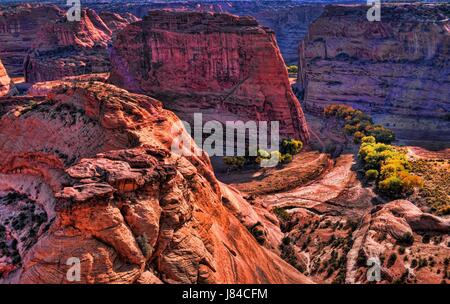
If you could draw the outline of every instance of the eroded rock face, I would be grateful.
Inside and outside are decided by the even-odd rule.
[[[9,92],[10,88],[11,80],[8,75],[8,74],[1,61],[0,62],[0,97],[5,95]]]
[[[405,283],[440,283],[446,279],[447,264],[444,260],[450,256],[450,248],[448,247],[450,227],[450,221],[423,212],[412,203],[404,200],[398,200],[375,208],[363,218],[361,226],[354,233],[354,244],[348,255],[347,278],[347,283],[368,283],[366,259],[378,259],[381,263],[381,282],[386,283],[400,282]]]
[[[123,16],[119,14],[110,12],[101,12],[99,15],[102,20],[112,32],[113,33],[114,33],[124,28],[129,24],[141,20],[132,14],[128,13],[123,14]]]
[[[258,0],[244,1],[220,1],[185,1],[143,2],[128,3],[126,6],[117,3],[99,4],[95,3],[90,5],[94,8],[99,10],[104,9],[121,13],[130,12],[137,16],[143,17],[147,14],[149,10],[155,10],[166,9],[176,11],[191,11],[204,12],[229,13],[240,16],[253,16],[261,24],[270,28],[275,31],[276,36],[281,52],[287,64],[298,64],[298,44],[305,36],[308,30],[309,24],[317,18],[322,13],[324,5],[319,3],[303,4],[296,1],[285,0],[277,1],[279,0],[263,1]]]
[[[67,273],[74,258],[81,261],[81,283],[301,283],[309,281],[277,256],[260,245],[244,226],[222,202],[225,193],[227,203],[234,202],[237,210],[245,210],[245,202],[238,192],[229,190],[215,179],[208,157],[200,152],[184,157],[171,152],[170,147],[174,137],[186,133],[179,120],[173,113],[163,109],[160,102],[149,97],[134,94],[103,83],[91,81],[64,83],[50,91],[47,97],[21,97],[0,99],[0,227],[0,264],[1,282],[40,283],[69,283]],[[255,216],[251,212],[240,220],[247,223]],[[193,142],[191,147],[196,153],[197,149]]]
[[[14,6],[0,7],[0,58],[11,76],[25,75],[26,81],[35,82],[59,79],[63,77],[83,74],[108,72],[110,66],[107,48],[115,32],[122,29],[131,22],[139,20],[129,13],[122,15],[103,12],[101,17],[92,9],[83,9],[80,21],[69,22],[65,11],[53,5],[25,4]]]
[[[382,8],[382,22],[369,22],[366,17],[367,6],[328,6],[323,14],[311,24],[308,35],[299,48],[300,57],[299,76],[297,85],[304,95],[304,107],[313,110],[320,109],[331,103],[344,103],[373,114],[376,120],[385,123],[390,123],[401,138],[406,131],[406,136],[413,136],[425,138],[432,136],[438,137],[450,130],[450,126],[445,122],[437,123],[450,109],[450,37],[449,8],[448,4],[385,4]]]
[[[111,82],[132,91],[141,92],[157,97],[163,101],[165,106],[187,121],[192,121],[192,114],[198,112],[203,114],[205,120],[232,121],[240,120],[279,121],[282,135],[308,140],[309,136],[305,119],[301,108],[290,87],[284,62],[279,51],[273,32],[266,28],[260,27],[254,19],[249,17],[238,17],[226,14],[158,11],[152,11],[143,21],[132,24],[119,34],[113,44]]]
[[[108,57],[107,47],[112,35],[112,31],[93,10],[88,9],[82,11],[81,21],[77,22],[72,22],[62,19],[57,22],[43,25],[34,43],[33,48],[29,53],[24,63],[25,75],[26,81],[31,83],[35,82],[59,79],[68,76],[84,74],[108,72],[110,67]]]
[[[23,74],[23,63],[28,51],[32,46],[33,42],[41,27],[45,24],[52,23],[63,18],[64,12],[56,6],[52,5],[37,5],[23,4],[15,6],[2,6],[0,9],[0,57],[11,76],[18,76]]]

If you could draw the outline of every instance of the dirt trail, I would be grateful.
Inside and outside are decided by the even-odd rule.
[[[337,159],[333,167],[329,167],[326,172],[313,181],[306,185],[297,188],[290,191],[266,196],[264,200],[266,205],[275,207],[290,208],[301,207],[309,209],[313,209],[319,205],[336,198],[345,190],[355,176],[355,174],[351,169],[354,163],[352,155],[344,155]]]

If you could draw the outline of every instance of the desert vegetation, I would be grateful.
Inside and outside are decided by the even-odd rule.
[[[367,136],[362,138],[362,143],[358,155],[364,166],[366,178],[376,181],[377,189],[383,194],[391,198],[397,198],[404,197],[412,193],[414,189],[423,187],[423,180],[418,176],[411,173],[411,164],[407,159],[405,151],[401,148],[386,144],[377,142],[374,136]]]
[[[377,142],[389,144],[395,141],[395,133],[381,125],[375,124],[370,116],[359,110],[354,109],[350,106],[339,104],[328,105],[324,110],[324,113],[327,118],[335,117],[344,121],[344,129],[347,135],[353,135],[354,141],[356,143],[360,143],[362,138],[366,136],[373,136]]]
[[[358,157],[362,164],[364,169],[364,174],[367,181],[374,182],[378,191],[385,196],[391,198],[398,198],[405,197],[413,193],[415,188],[422,188],[424,184],[423,179],[416,175],[411,173],[412,166],[407,157],[406,150],[389,144],[395,140],[395,134],[391,130],[380,125],[374,124],[372,118],[363,112],[346,105],[334,104],[324,108],[324,115],[329,118],[333,117],[344,121],[344,130],[346,134],[353,136],[353,140],[355,144],[361,144],[358,154]]]
[[[450,164],[444,160],[425,159],[427,160],[416,160],[411,162],[412,170],[413,173],[421,177],[424,181],[424,187],[419,191],[418,201],[431,208],[431,211],[439,215],[446,215],[450,214]]]
[[[302,141],[294,139],[284,139],[280,144],[280,151],[269,151],[261,149],[257,150],[257,156],[228,156],[223,158],[224,163],[231,169],[242,169],[244,166],[249,165],[261,164],[263,161],[267,161],[271,159],[276,159],[280,165],[289,163],[293,161],[294,155],[300,153],[303,148],[303,144]]]
[[[291,65],[287,67],[289,75],[290,74],[294,74],[298,73],[298,66],[296,65]]]

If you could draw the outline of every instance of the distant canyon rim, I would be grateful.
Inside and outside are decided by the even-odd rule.
[[[368,5],[282,1],[168,1],[163,3],[110,1],[90,3],[80,11],[80,22],[67,22],[64,7],[51,4],[0,5],[0,284],[110,283],[115,284],[337,284],[450,283],[450,3],[383,4],[381,22],[367,21]],[[265,148],[253,155],[215,155],[203,147],[203,140],[212,142],[211,132],[217,131],[213,147],[220,147],[221,141],[242,152],[265,132],[250,126],[276,121],[279,127],[266,135],[280,134],[273,152]],[[228,122],[240,123],[235,142],[220,132]],[[73,260],[82,267],[77,276],[69,276]],[[274,166],[260,166],[275,155],[280,161]],[[373,278],[368,274],[374,260],[379,275]],[[339,103],[339,109],[333,112],[329,106]],[[199,128],[184,127],[182,120]]]

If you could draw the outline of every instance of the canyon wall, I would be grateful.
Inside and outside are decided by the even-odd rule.
[[[252,17],[239,17],[227,14],[186,12],[152,11],[144,20],[130,25],[118,35],[113,44],[112,57],[111,82],[126,89],[155,96],[164,102],[166,107],[172,110],[184,120],[191,121],[193,113],[202,113],[205,120],[232,121],[240,120],[279,121],[281,134],[287,137],[293,137],[308,141],[309,135],[304,115],[297,99],[293,93],[289,82],[286,68],[272,31],[260,26]]]
[[[328,6],[322,16],[312,23],[308,35],[299,47],[300,60],[299,73],[297,86],[304,96],[304,107],[317,112],[330,103],[345,103],[372,114],[378,122],[389,124],[403,138],[432,138],[449,142],[450,125],[442,119],[450,110],[450,37],[449,4],[412,4],[396,5],[384,4],[382,8],[382,22],[369,22],[366,17],[367,6]]]
[[[108,45],[111,40],[113,30],[109,28],[108,24],[116,30],[124,28],[128,23],[126,19],[114,14],[103,14],[106,18],[105,22],[94,10],[86,9],[81,12],[81,20],[76,22],[70,22],[63,18],[57,22],[44,24],[34,40],[31,51],[30,49],[24,63],[25,80],[31,83],[58,79],[68,76],[84,74],[109,72],[110,67],[109,60]]]
[[[94,73],[108,72],[110,67],[109,61],[108,46],[114,33],[122,29],[127,25],[140,19],[128,13],[121,15],[104,11],[101,16],[91,9],[83,9],[81,16],[81,20],[70,22],[66,19],[65,11],[53,5],[25,4],[13,6],[1,6],[0,11],[0,58],[3,62],[10,76],[19,76],[24,75],[27,82],[34,82],[58,79],[65,76]]]
[[[164,109],[159,101],[146,96],[133,94],[108,84],[97,82],[71,82],[52,83],[53,89],[45,96],[6,98],[0,99],[0,265],[0,283],[69,283],[67,273],[74,258],[81,262],[81,283],[309,283],[308,279],[273,253],[262,246],[226,205],[252,208],[239,194],[216,180],[207,156],[199,152],[192,140],[181,147],[195,153],[188,156],[181,156],[170,150],[172,140],[178,136],[188,136],[178,118],[172,113]]]
[[[2,6],[0,9],[0,58],[3,62],[8,72],[12,76],[18,76],[23,74],[23,63],[28,51],[32,46],[34,39],[39,32],[42,25],[55,22],[64,16],[64,12],[56,6],[50,5],[34,5],[24,4],[15,6]]]
[[[90,5],[97,10],[107,10],[121,12],[121,13],[130,12],[137,16],[143,17],[148,14],[148,10],[155,10],[168,9],[176,11],[187,11],[229,13],[240,16],[252,16],[256,18],[259,23],[270,28],[275,31],[276,37],[283,57],[288,64],[297,64],[298,60],[298,44],[305,36],[307,32],[309,24],[321,14],[325,4],[302,4],[295,1],[285,0],[277,1],[177,1],[150,3],[130,3],[126,5],[114,3],[105,4],[103,3]]]
[[[9,92],[10,88],[11,80],[9,77],[7,72],[2,63],[2,61],[0,61],[0,97],[5,95]]]

